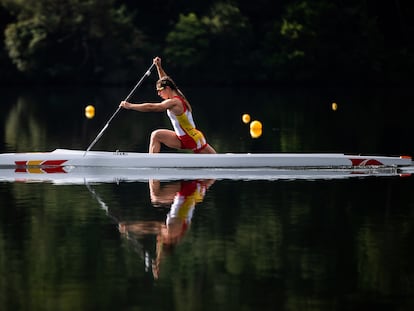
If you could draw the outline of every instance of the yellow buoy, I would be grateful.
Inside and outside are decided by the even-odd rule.
[[[92,119],[94,117],[95,113],[95,107],[93,105],[89,105],[85,107],[85,115],[88,119]]]
[[[251,119],[249,114],[243,114],[242,117],[243,124],[244,123],[246,124],[249,123]]]
[[[331,106],[332,106],[332,110],[335,111],[339,108],[338,107],[337,103],[333,102]]]
[[[260,121],[256,120],[255,120],[251,122],[250,125],[250,129],[253,130],[258,130],[260,129],[261,131],[262,127],[262,123]]]
[[[250,134],[252,138],[259,138],[262,134],[262,130],[261,128],[258,128],[254,129],[250,129]]]
[[[262,123],[260,121],[256,120],[255,120],[250,123],[250,134],[252,138],[259,138],[262,134]]]

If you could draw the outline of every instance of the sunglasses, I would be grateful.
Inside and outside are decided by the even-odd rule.
[[[157,93],[158,92],[161,91],[165,89],[165,87],[159,87],[161,88],[156,88]]]

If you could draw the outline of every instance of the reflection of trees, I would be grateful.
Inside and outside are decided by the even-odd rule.
[[[308,310],[357,309],[371,304],[389,301],[410,310],[414,271],[411,264],[413,257],[411,243],[413,235],[412,182],[400,179],[353,179],[348,181],[236,182],[220,181],[209,191],[202,208],[198,209],[191,229],[171,256],[165,258],[161,275],[155,287],[143,268],[143,262],[123,239],[84,186],[55,186],[44,184],[12,184],[1,188],[4,207],[0,214],[0,300],[2,306],[9,306],[11,301],[21,301],[21,309],[42,310],[86,309],[90,305],[105,310],[115,306],[141,306],[144,301],[156,310],[169,305],[178,310],[201,310],[207,305],[216,309],[255,309],[260,303],[263,310],[273,309]],[[96,185],[95,190],[104,198],[112,213],[124,221],[164,219],[165,213],[151,208],[146,183],[129,183],[118,185]]]
[[[342,305],[355,306],[389,300],[398,295],[405,298],[409,296],[411,289],[408,285],[414,277],[409,261],[412,256],[406,251],[411,231],[410,219],[406,219],[397,225],[390,226],[385,223],[395,216],[383,212],[387,207],[382,194],[386,192],[387,184],[365,181],[347,184],[309,183],[298,187],[292,183],[282,185],[262,184],[256,187],[248,182],[236,189],[226,186],[226,194],[216,195],[225,202],[217,203],[222,208],[208,218],[218,222],[208,235],[196,231],[184,247],[183,252],[192,252],[192,257],[180,256],[171,258],[168,275],[173,281],[174,295],[187,298],[181,301],[208,300],[212,306],[228,305],[229,296],[234,305],[240,302],[255,304],[259,299],[266,307],[271,305],[301,310],[311,307],[317,310],[331,310],[333,306]],[[369,208],[380,210],[385,218],[379,221],[374,214],[366,212]],[[314,197],[320,187],[325,188],[323,197]],[[360,220],[354,216],[367,213],[368,218]],[[378,228],[365,229],[378,221]],[[180,309],[186,310],[185,305],[179,305]],[[265,202],[274,206],[261,206]],[[372,198],[374,188],[377,198]],[[198,214],[199,219],[207,216]],[[396,192],[392,198],[400,196]],[[249,196],[242,196],[247,191]],[[360,202],[354,198],[361,198]]]
[[[108,220],[94,205],[84,186],[58,187],[42,184],[17,184],[10,185],[8,195],[3,197],[3,207],[9,207],[1,213],[0,222],[0,303],[5,310],[87,310],[91,305],[102,310],[116,297],[120,297],[126,289],[126,284],[118,284],[115,289],[111,287],[114,275],[124,273],[116,262],[122,262],[123,254],[116,251],[120,239],[110,234],[114,231],[114,226],[104,227]],[[95,291],[99,287],[99,294]],[[104,243],[108,247],[102,247]]]
[[[386,212],[383,211],[374,217],[378,217],[374,223],[371,216],[369,219],[362,219],[362,225],[357,232],[356,241],[356,254],[358,257],[358,287],[363,291],[381,299],[381,295],[392,295],[397,296],[402,294],[408,289],[412,291],[412,286],[408,284],[412,281],[412,253],[407,243],[412,236],[412,221],[409,219],[401,219],[396,221],[387,217]],[[400,208],[394,205],[389,208]]]
[[[86,89],[78,88],[74,90],[64,88],[52,89],[40,88],[27,91],[20,91],[19,95],[4,118],[5,143],[10,151],[22,152],[49,151],[58,148],[79,149],[83,150],[87,147],[107,120],[108,116],[113,113],[112,107],[116,109],[120,99],[127,91],[118,88],[110,89],[96,89],[90,88]],[[148,137],[149,129],[154,126],[155,120],[160,120],[161,115],[149,115],[144,118],[137,114],[121,114],[122,120],[114,120],[112,126],[97,144],[97,148],[104,150],[133,150],[138,143],[141,151],[146,151],[148,147]],[[94,104],[96,109],[96,117],[91,120],[86,119],[84,113],[85,105]],[[120,137],[126,138],[120,141]]]
[[[410,132],[403,127],[409,122],[409,114],[390,114],[390,109],[401,110],[403,104],[390,103],[396,97],[398,102],[404,102],[404,96],[391,92],[370,91],[363,94],[342,94],[335,91],[334,95],[312,90],[301,90],[300,92],[250,89],[237,92],[230,88],[188,88],[189,98],[193,102],[197,117],[197,123],[206,135],[211,144],[221,152],[328,152],[396,154],[410,154],[409,146],[406,142]],[[31,90],[23,92],[4,116],[6,142],[12,151],[46,151],[58,148],[85,149],[91,142],[117,107],[119,100],[130,90],[119,88],[71,88]],[[161,113],[148,114],[120,112],[93,149],[99,150],[121,150],[146,152],[148,148],[149,135],[152,129],[170,127],[168,119]],[[258,139],[251,139],[249,132],[249,126],[241,122],[241,116],[244,112],[263,122],[263,135]],[[158,99],[150,82],[136,93],[133,100],[138,102],[145,99],[150,101]],[[89,104],[95,104],[96,116],[90,121],[84,117],[84,107]],[[333,113],[330,105],[333,96],[338,102],[339,109]],[[224,113],[212,115],[213,109],[220,109]],[[222,106],[222,102],[237,103]],[[387,135],[391,137],[400,137],[400,139],[389,139]],[[400,122],[401,118],[405,118],[405,122]]]
[[[16,103],[10,111],[5,123],[5,142],[13,149],[17,151],[38,151],[43,149],[46,139],[46,134],[45,127],[37,119],[35,115],[36,107],[30,99],[20,96]]]

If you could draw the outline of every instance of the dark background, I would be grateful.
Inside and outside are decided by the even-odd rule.
[[[279,1],[264,0],[250,1],[241,0],[227,1],[171,1],[122,1],[108,0],[78,1],[30,0],[22,2],[15,0],[0,0],[1,47],[0,52],[1,84],[83,84],[93,85],[130,83],[151,64],[151,59],[156,55],[163,57],[166,69],[182,84],[237,85],[299,85],[343,85],[409,85],[414,66],[413,42],[414,22],[410,1],[404,0],[382,2],[372,1],[332,1],[325,0]]]

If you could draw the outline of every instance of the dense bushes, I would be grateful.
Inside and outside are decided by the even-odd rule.
[[[3,48],[0,52],[0,64],[4,72],[1,77],[3,83],[10,81],[35,83],[121,83],[136,79],[137,72],[145,70],[154,55],[162,55],[169,67],[183,82],[224,83],[289,83],[332,82],[336,83],[368,81],[377,83],[402,82],[412,74],[414,61],[412,44],[408,39],[414,28],[404,1],[396,1],[392,6],[382,7],[368,1],[343,4],[336,4],[326,0],[283,1],[276,6],[270,0],[250,1],[239,0],[229,1],[217,0],[206,6],[204,1],[193,1],[185,4],[181,1],[153,1],[145,4],[132,1],[98,0],[25,0],[0,0],[0,8]]]

